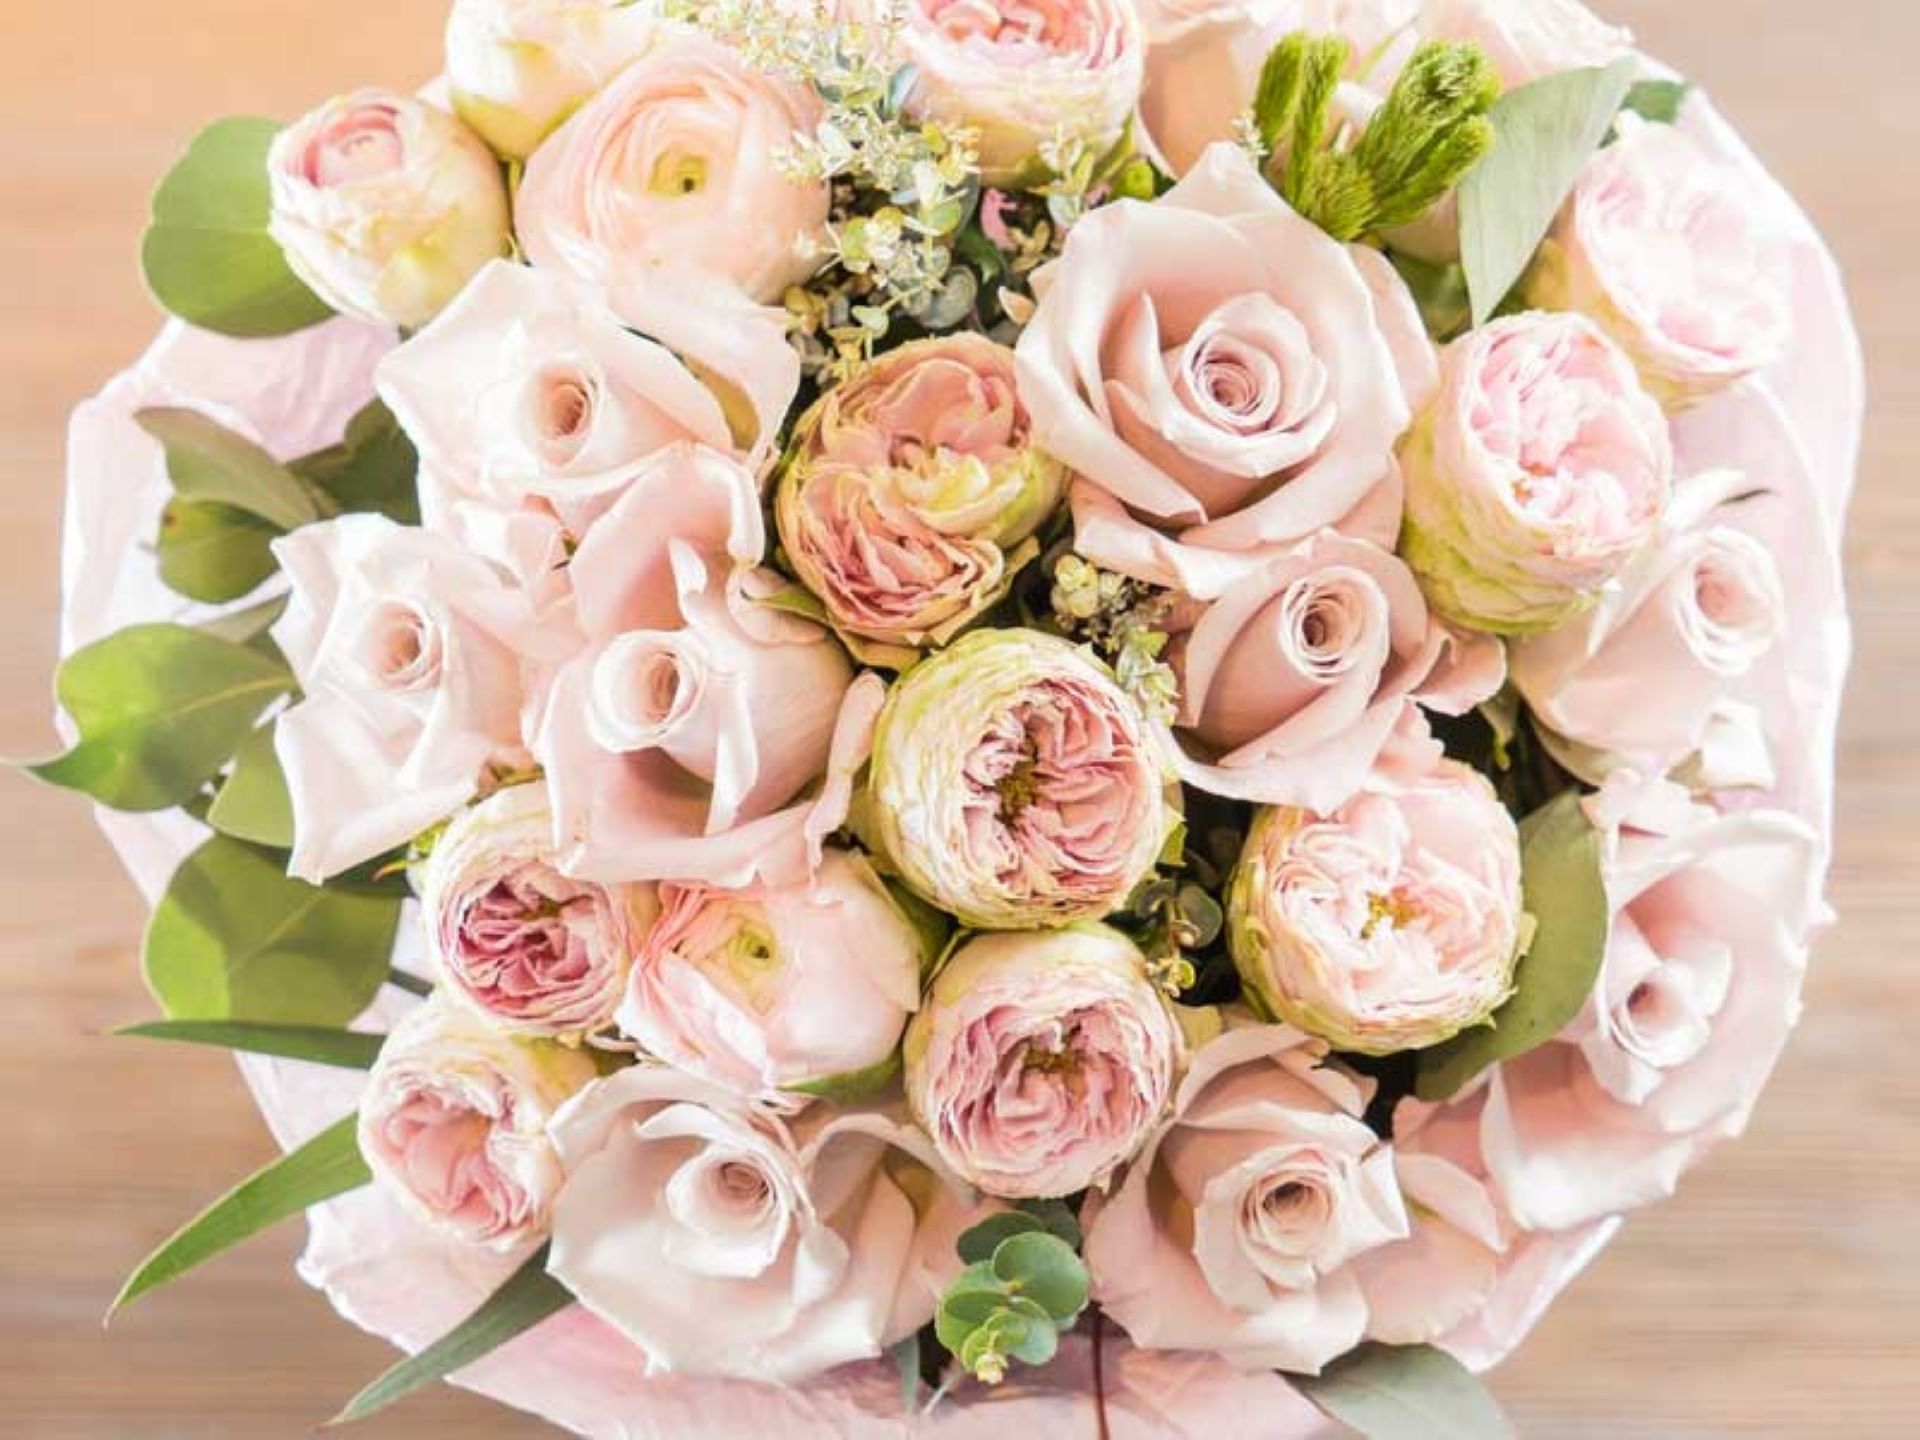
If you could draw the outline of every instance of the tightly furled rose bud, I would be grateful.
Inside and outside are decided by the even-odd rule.
[[[1011,1198],[1059,1197],[1101,1184],[1133,1154],[1165,1108],[1184,1049],[1180,1029],[1168,1005],[1146,974],[1144,957],[1128,938],[1105,926],[1085,924],[1043,934],[998,934],[975,937],[948,959],[909,1028],[905,1044],[906,1090],[916,1116],[949,1166],[988,1193]]]
[[[1633,45],[1631,32],[1598,19],[1580,0],[1424,0],[1417,22],[1422,38],[1468,42],[1478,45],[1497,69],[1505,88],[1515,89],[1536,80],[1574,69],[1607,65],[1627,54]]]
[[[829,392],[800,420],[778,488],[775,513],[784,547],[802,581],[821,599],[837,630],[881,644],[909,648],[941,644],[1004,595],[1018,566],[1038,548],[1026,543],[1060,501],[1064,468],[1031,445],[1030,420],[1016,393],[1013,352],[976,334],[962,333],[902,345]]]
[[[1042,0],[1038,5],[1014,0],[906,0],[902,31],[904,55],[917,72],[909,106],[913,113],[944,123],[976,128],[983,179],[990,185],[1011,183],[1039,159],[1041,147],[1062,132],[1082,141],[1098,156],[1120,137],[1138,102],[1144,73],[1145,37],[1131,0]]]
[[[617,1017],[621,1029],[654,1056],[739,1094],[769,1098],[874,1071],[893,1058],[909,1015],[919,1006],[921,976],[934,960],[938,936],[919,927],[860,855],[832,849],[809,884],[730,891],[706,886],[662,885],[659,918],[640,936],[630,982]]]
[[[1442,391],[1400,447],[1407,492],[1401,550],[1438,614],[1461,625],[1509,635],[1552,630],[1595,602],[1603,589],[1661,529],[1674,463],[1665,415],[1640,385],[1629,357],[1581,315],[1528,312],[1486,325],[1450,345],[1442,358]]]
[[[879,721],[869,784],[874,819],[883,848],[913,889],[969,926],[991,929],[1035,928],[1103,917],[1118,907],[1154,865],[1176,816],[1168,795],[1171,780],[1161,740],[1139,708],[1097,661],[1065,640],[1029,630],[974,631],[910,671],[893,689]]]
[[[343,313],[407,328],[420,326],[437,314],[485,264],[507,252],[510,236],[509,198],[498,163],[485,146],[455,118],[412,97],[370,88],[331,100],[277,135],[268,156],[271,209],[269,229],[295,273],[324,301]]]
[[[562,1180],[561,1167],[547,1134],[547,1122],[563,1102],[595,1077],[591,1057],[555,1043],[518,1040],[495,1032],[470,1012],[438,998],[423,1003],[393,1027],[369,1076],[358,1118],[358,1146],[378,1181],[426,1223],[467,1243],[508,1251],[546,1234],[552,1201]]]
[[[1388,752],[1362,791],[1324,819],[1298,808],[1263,809],[1255,819],[1227,893],[1229,937],[1233,958],[1250,995],[1261,1007],[1346,1051],[1380,1055],[1434,1045],[1485,1019],[1509,995],[1523,930],[1518,829],[1485,778],[1463,763],[1443,758],[1437,745],[1405,743]]]
[[[1781,244],[1768,228],[1761,200],[1739,169],[1712,156],[1693,138],[1670,124],[1635,125],[1587,164],[1525,285],[1526,302],[1541,309],[1575,310],[1595,320],[1636,362],[1645,385],[1671,411],[1696,403],[1778,360],[1785,349],[1792,322],[1786,284],[1790,274]]]

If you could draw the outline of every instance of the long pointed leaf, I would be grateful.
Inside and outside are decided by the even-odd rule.
[[[1510,1440],[1517,1434],[1484,1384],[1451,1355],[1430,1345],[1396,1346],[1367,1343],[1326,1367],[1321,1375],[1287,1377],[1312,1403],[1368,1440]]]
[[[241,1021],[179,1020],[142,1023],[114,1031],[116,1035],[195,1044],[313,1062],[343,1068],[367,1069],[373,1065],[385,1039],[383,1035],[354,1032],[337,1028],[266,1024]]]

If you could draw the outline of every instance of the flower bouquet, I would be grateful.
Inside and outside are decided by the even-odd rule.
[[[70,749],[32,772],[87,795],[154,908],[142,962],[164,1016],[130,1034],[231,1048],[285,1153],[166,1240],[128,1279],[122,1306],[283,1217],[310,1215],[302,1276],[409,1356],[344,1407],[356,1419],[445,1376],[590,1436],[996,1434],[1023,1422],[1105,1435],[1504,1432],[1479,1381],[1617,1228],[1744,1122],[1795,1018],[1828,855],[1833,728],[1848,644],[1836,548],[1859,428],[1860,364],[1833,266],[1815,233],[1701,97],[1572,0],[1048,0],[870,4],[457,0],[441,78],[417,95],[361,90],[293,123],[217,122],[160,184],[142,259],[172,321],[149,354],[74,417],[60,702]]]

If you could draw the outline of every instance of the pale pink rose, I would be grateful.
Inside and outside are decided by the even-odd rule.
[[[989,185],[1010,184],[1040,162],[1041,148],[1062,133],[1084,143],[1097,157],[1118,140],[1133,113],[1142,85],[1145,39],[1131,0],[904,0],[901,35],[903,57],[917,72],[908,105],[914,114],[976,130],[983,177]]]
[[[544,1236],[562,1176],[559,1160],[547,1135],[547,1122],[562,1103],[594,1077],[596,1067],[588,1054],[552,1043],[520,1040],[497,1033],[473,1013],[437,998],[411,1010],[391,1031],[369,1076],[358,1116],[358,1147],[378,1183],[425,1223],[465,1243],[509,1251]]]
[[[413,97],[373,88],[333,99],[277,135],[269,153],[270,230],[294,272],[328,304],[345,313],[406,328],[422,325],[450,301],[476,272],[508,249],[510,220],[506,188],[498,164],[482,142],[451,116]]]
[[[1776,560],[1762,541],[1740,527],[1740,506],[1771,503],[1768,497],[1749,495],[1749,482],[1737,471],[1718,471],[1692,477],[1677,485],[1663,538],[1637,555],[1594,607],[1560,629],[1516,642],[1510,650],[1513,681],[1535,716],[1558,735],[1591,753],[1580,767],[1594,779],[1620,764],[1662,775],[1708,746],[1718,726],[1739,724],[1747,704],[1745,683],[1784,633],[1787,604]]]
[[[547,654],[551,642],[536,629],[527,602],[494,568],[445,538],[370,514],[354,514],[294,531],[272,545],[291,586],[290,604],[271,632],[301,685],[303,697],[276,722],[276,750],[291,793],[296,828],[289,872],[316,883],[406,842],[472,798],[489,763],[524,761],[519,722],[523,660]]]
[[[854,672],[844,652],[824,629],[759,606],[749,592],[773,579],[759,570],[766,542],[757,487],[741,463],[716,451],[679,443],[653,455],[575,553],[567,569],[583,648],[545,684],[532,745],[551,785],[561,865],[571,874],[603,881],[669,879],[745,885],[756,873],[788,881],[806,872],[804,858],[795,866],[795,841],[816,841],[839,823],[837,815],[810,818],[811,806],[792,806],[806,786],[859,763],[844,753],[835,764],[836,725]],[[844,804],[844,773],[831,795]]]
[[[780,168],[777,155],[819,116],[819,103],[803,88],[759,73],[726,47],[695,33],[663,28],[659,39],[534,152],[516,197],[516,223],[522,246],[535,265],[560,269],[612,291],[643,276],[673,288],[728,286],[756,301],[773,301],[815,270],[829,199],[825,184],[789,178]]]
[[[1485,777],[1463,763],[1444,758],[1436,744],[1405,739],[1384,754],[1361,791],[1325,818],[1295,807],[1267,808],[1257,813],[1227,894],[1231,951],[1251,999],[1270,1013],[1329,1041],[1339,1050],[1381,1055],[1430,1046],[1485,1020],[1509,994],[1523,933],[1518,830]]]
[[[556,1119],[551,1130],[567,1174],[554,1208],[551,1271],[593,1312],[641,1348],[651,1375],[714,1375],[791,1385],[839,1365],[873,1356],[930,1320],[943,1287],[959,1268],[954,1242],[977,1208],[913,1127],[887,1113],[816,1109],[793,1122],[723,1089],[664,1067],[641,1065],[590,1086]]]
[[[1408,1237],[1410,1223],[1395,1179],[1392,1153],[1361,1120],[1373,1085],[1325,1060],[1325,1049],[1289,1026],[1233,1025],[1198,1051],[1174,1098],[1172,1116],[1153,1134],[1111,1197],[1091,1196],[1086,1215],[1086,1253],[1096,1302],[1143,1348],[1210,1351],[1239,1368],[1314,1373],[1359,1343],[1366,1333],[1369,1309],[1355,1261],[1377,1247]]]
[[[1144,958],[1129,939],[1104,925],[1082,924],[1060,930],[1027,934],[984,934],[966,943],[944,964],[908,1030],[905,1046],[906,1092],[917,1118],[950,1168],[990,1194],[1013,1198],[1056,1197],[1103,1185],[1140,1146],[1167,1104],[1185,1046],[1169,1006],[1147,976]]]
[[[638,937],[633,970],[617,1019],[621,1029],[652,1055],[730,1090],[790,1105],[884,1081],[910,1014],[919,1006],[921,977],[936,958],[939,934],[918,924],[860,854],[836,849],[825,852],[818,873],[805,885],[728,890],[699,885],[662,884],[658,919]]]
[[[1097,563],[1211,599],[1278,549],[1333,525],[1389,543],[1399,520],[1394,445],[1411,415],[1387,329],[1413,320],[1406,300],[1384,308],[1354,256],[1280,201],[1237,146],[1215,146],[1169,194],[1151,205],[1126,200],[1097,210],[1075,226],[1061,258],[1035,276],[1038,309],[1018,344],[1020,387],[1039,444],[1081,476],[1074,499],[1079,551]]]
[[[1576,310],[1593,318],[1637,363],[1645,386],[1671,410],[1685,408],[1772,364],[1785,352],[1792,325],[1786,248],[1763,207],[1763,198],[1742,172],[1710,155],[1698,141],[1672,125],[1639,123],[1588,162],[1526,284],[1527,302],[1540,308]]]
[[[1671,487],[1673,456],[1666,420],[1657,403],[1641,387],[1630,359],[1590,321],[1579,315],[1528,312],[1485,325],[1448,346],[1442,361],[1442,389],[1401,447],[1407,490],[1401,550],[1440,617],[1470,628],[1520,635],[1553,629],[1597,602],[1607,586],[1660,533]]]
[[[1476,44],[1487,54],[1508,90],[1568,70],[1606,65],[1630,53],[1633,37],[1629,31],[1602,21],[1577,0],[1423,0],[1416,25],[1424,39],[1462,41]]]
[[[1064,490],[1064,470],[1031,445],[1029,418],[1016,393],[1013,352],[976,334],[964,333],[903,344],[828,392],[798,423],[779,482],[775,513],[785,551],[802,581],[821,601],[836,630],[911,655],[917,647],[944,643],[1006,593],[1018,568],[1039,552],[1032,534],[1050,517]]]
[[[1810,934],[1826,917],[1818,891],[1819,840],[1804,824],[1779,812],[1724,815],[1690,804],[1676,787],[1653,785],[1620,809],[1618,786],[1591,801],[1610,825],[1606,873],[1612,928],[1601,973],[1584,1013],[1556,1040],[1498,1068],[1492,1078],[1481,1131],[1489,1169],[1516,1221],[1533,1229],[1562,1229],[1653,1202],[1672,1193],[1680,1176],[1710,1145],[1739,1134],[1798,1017]]]

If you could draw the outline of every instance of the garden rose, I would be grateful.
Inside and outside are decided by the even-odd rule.
[[[456,119],[416,98],[371,88],[331,100],[277,135],[269,152],[270,232],[293,270],[321,299],[342,313],[403,327],[421,326],[450,301],[476,272],[508,250],[510,223],[507,191],[497,163],[482,143]]]
[[[990,185],[1009,184],[1039,160],[1041,148],[1063,130],[1099,155],[1119,140],[1135,108],[1142,86],[1145,40],[1131,0],[1042,0],[1037,5],[1011,0],[905,0],[902,17],[903,58],[917,69],[909,104],[914,114],[976,129],[983,179]]]
[[[1600,151],[1584,169],[1526,284],[1527,303],[1540,308],[1580,311],[1596,321],[1633,359],[1647,388],[1671,410],[1689,406],[1774,363],[1785,350],[1792,322],[1786,256],[1750,183],[1731,163],[1712,156],[1687,133],[1669,124],[1630,125],[1616,143]]]
[[[1227,894],[1232,956],[1251,997],[1261,1007],[1346,1051],[1381,1055],[1434,1045],[1483,1020],[1508,996],[1523,934],[1518,831],[1485,777],[1428,744],[1402,744],[1386,755],[1362,791],[1325,818],[1291,807],[1264,809],[1255,818]]]
[[[1542,78],[1573,69],[1604,66],[1631,52],[1631,32],[1599,20],[1580,0],[1423,0],[1417,24],[1423,38],[1471,42],[1482,48],[1509,90]]]
[[[562,1171],[545,1127],[564,1100],[592,1079],[596,1069],[590,1056],[557,1044],[519,1040],[496,1032],[471,1012],[436,997],[409,1012],[387,1037],[361,1100],[357,1131],[360,1151],[378,1182],[424,1222],[466,1243],[508,1251],[544,1236]]]
[[[1490,323],[1451,344],[1443,355],[1441,392],[1401,447],[1408,491],[1401,554],[1419,576],[1433,610],[1454,623],[1507,635],[1551,630],[1593,604],[1634,555],[1658,535],[1669,496],[1673,458],[1666,422],[1656,402],[1640,387],[1629,358],[1591,322],[1577,315],[1530,312]]]
[[[290,604],[271,630],[304,694],[275,724],[276,751],[290,791],[296,826],[289,872],[316,883],[406,842],[472,798],[490,761],[521,761],[522,659],[548,653],[526,602],[493,568],[444,537],[399,525],[377,514],[359,513],[299,529],[272,542],[291,587]]]
[[[1102,917],[1118,907],[1155,863],[1176,816],[1167,796],[1172,779],[1157,735],[1139,708],[1098,662],[1068,642],[1039,632],[997,629],[974,631],[916,667],[894,686],[879,720],[869,783],[873,822],[883,849],[913,889],[970,927],[1005,929],[1033,928]]]
[[[552,1132],[567,1174],[555,1207],[550,1270],[590,1309],[642,1349],[651,1373],[726,1376],[788,1385],[850,1361],[871,1357],[929,1321],[944,1285],[959,1269],[954,1242],[975,1211],[969,1193],[953,1182],[916,1129],[884,1113],[817,1109],[790,1122],[742,1097],[665,1067],[641,1065],[596,1083],[555,1119]]]
[[[784,1099],[872,1081],[894,1059],[908,1017],[919,1005],[921,976],[934,962],[939,935],[921,926],[890,893],[863,855],[829,849],[812,881],[795,886],[726,890],[700,885],[662,885],[659,918],[639,937],[634,968],[618,1017],[620,1028],[658,1058],[742,1095]]]
[[[1085,1251],[1096,1300],[1141,1348],[1211,1350],[1238,1368],[1314,1373],[1359,1343],[1366,1331],[1369,1305],[1355,1265],[1357,1258],[1409,1234],[1409,1219],[1395,1180],[1392,1153],[1361,1120],[1373,1087],[1339,1067],[1321,1063],[1325,1051],[1288,1026],[1233,1026],[1197,1052],[1175,1098],[1171,1118],[1150,1137],[1119,1188],[1109,1197],[1090,1197]]]
[[[1172,191],[1151,205],[1126,200],[1096,210],[1074,227],[1061,258],[1035,275],[1038,308],[1018,345],[1020,394],[1032,415],[1035,441],[1081,476],[1074,500],[1080,553],[1107,567],[1211,599],[1271,554],[1323,528],[1341,525],[1389,542],[1398,517],[1393,447],[1410,416],[1387,328],[1416,325],[1402,288],[1396,304],[1380,303],[1354,256],[1281,202],[1237,146],[1212,148]]]
[[[493,1027],[517,1035],[575,1038],[608,1025],[621,996],[634,949],[656,909],[651,892],[641,887],[603,886],[566,877],[555,865],[552,816],[545,783],[511,785],[456,817],[435,842],[424,870],[421,897],[434,967],[450,995],[475,1010]]]
[[[943,966],[909,1028],[905,1045],[906,1091],[915,1114],[948,1166],[988,1193],[1011,1198],[1059,1197],[1104,1183],[1139,1147],[1167,1104],[1184,1047],[1169,1006],[1147,976],[1144,958],[1128,938],[1105,926],[1084,924],[1043,934],[984,934],[964,944]]]
[[[726,47],[693,32],[668,32],[533,153],[515,202],[519,240],[534,264],[564,270],[607,289],[619,309],[619,289],[647,279],[671,289],[727,284],[755,300],[771,301],[812,273],[829,207],[826,185],[790,179],[779,167],[777,153],[816,118],[819,104],[802,87],[761,74]]]
[[[1058,505],[1064,486],[1064,469],[1031,445],[1029,418],[1015,391],[1014,353],[974,333],[959,333],[902,345],[827,393],[799,422],[777,492],[776,518],[787,556],[840,632],[904,651],[945,641],[1005,594],[1016,571],[1039,550],[1030,537]]]

